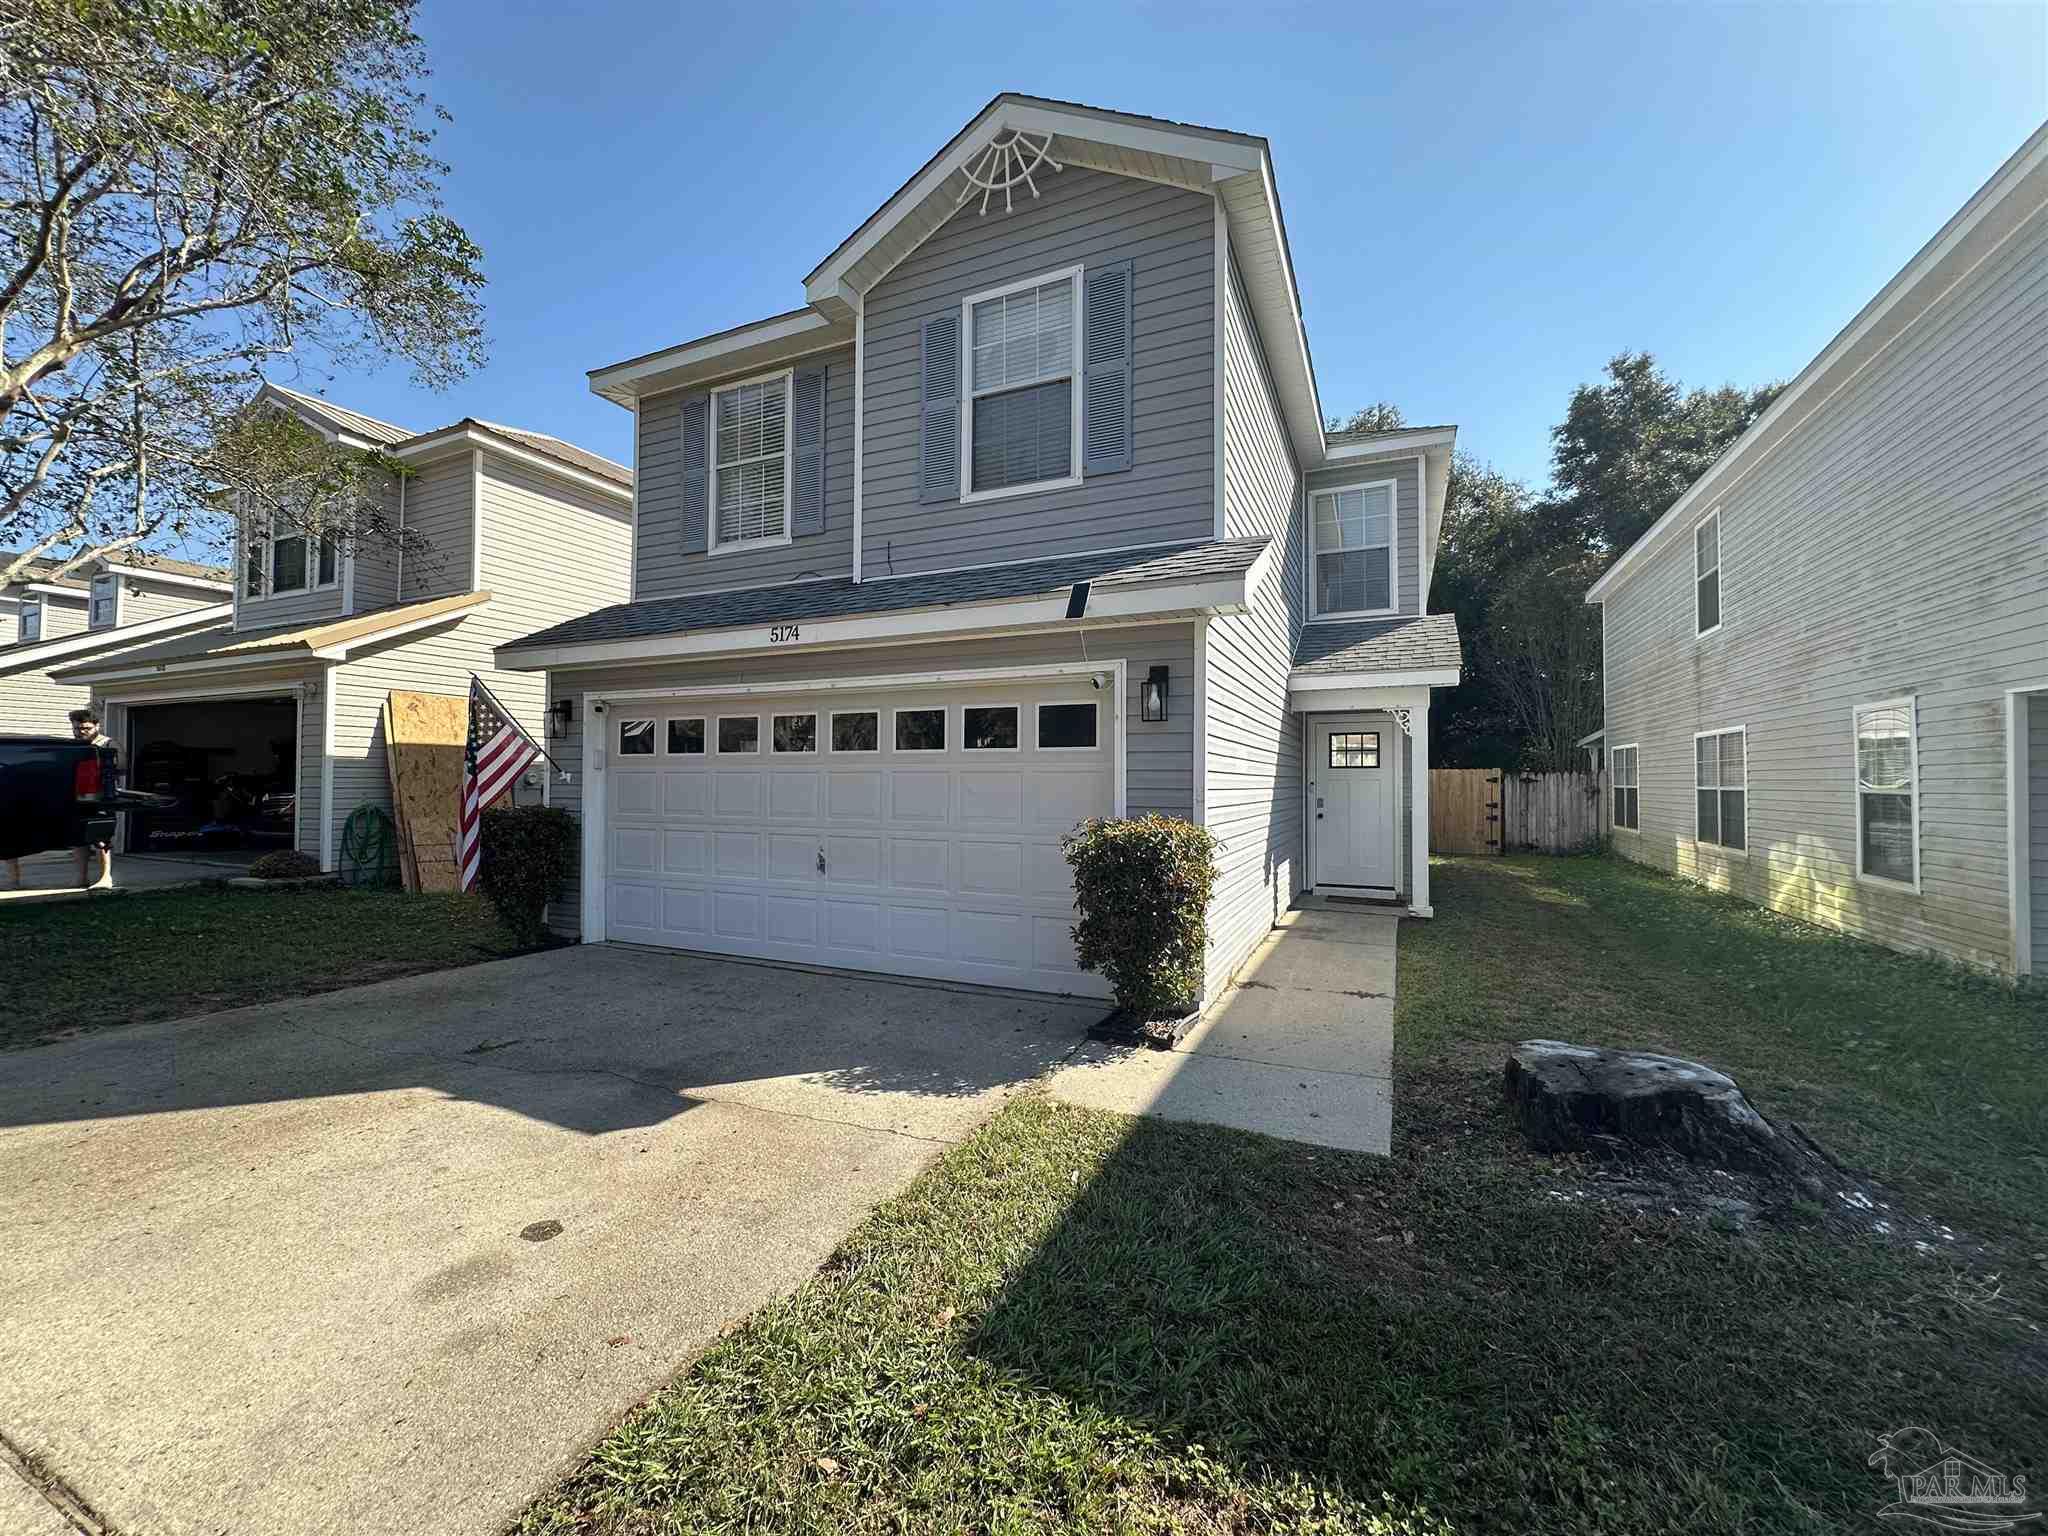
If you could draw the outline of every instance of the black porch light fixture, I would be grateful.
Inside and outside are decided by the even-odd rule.
[[[574,703],[572,699],[564,698],[552,702],[547,711],[547,732],[549,739],[558,741],[566,739],[573,714]]]
[[[1168,718],[1169,670],[1165,664],[1151,666],[1141,688],[1141,716],[1144,722],[1165,722]]]

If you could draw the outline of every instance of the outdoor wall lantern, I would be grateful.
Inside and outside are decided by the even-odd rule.
[[[1141,687],[1141,716],[1144,722],[1165,722],[1168,718],[1168,690],[1169,668],[1164,665],[1155,665],[1150,668],[1147,676]]]
[[[550,705],[547,714],[547,732],[549,739],[558,741],[566,739],[573,714],[574,700],[563,697]]]

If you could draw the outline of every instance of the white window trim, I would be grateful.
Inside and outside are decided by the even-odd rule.
[[[812,758],[824,755],[826,744],[821,738],[819,727],[824,720],[823,712],[813,708],[772,711],[769,716],[767,755]],[[784,718],[799,719],[807,716],[812,720],[813,727],[812,746],[808,752],[782,749],[774,743],[774,721]]]
[[[1399,612],[1399,551],[1398,478],[1388,478],[1310,489],[1306,533],[1309,555],[1308,583],[1311,621],[1393,616]],[[1373,609],[1322,611],[1319,606],[1319,583],[1316,576],[1316,561],[1320,553],[1316,540],[1316,507],[1319,499],[1350,491],[1368,492],[1384,486],[1389,494],[1389,606]],[[1367,550],[1377,546],[1360,546]]]
[[[785,368],[722,384],[710,392],[706,420],[707,503],[707,555],[712,556],[746,550],[760,550],[792,545],[794,449],[793,368]],[[779,537],[721,541],[718,536],[718,500],[717,425],[719,396],[748,386],[780,379],[784,396],[783,502],[782,531]]]
[[[94,576],[88,588],[87,627],[89,631],[112,629],[119,626],[123,582],[116,573],[104,572]],[[110,611],[106,622],[102,624],[95,621],[94,610],[101,600],[104,586]]]
[[[657,746],[661,757],[693,760],[710,756],[712,722],[704,716],[686,714],[678,716],[664,716]],[[702,750],[694,753],[673,751],[669,746],[670,734],[668,727],[675,722],[685,722],[696,720],[704,729],[704,742]]]
[[[953,749],[955,738],[951,708],[943,705],[913,705],[893,707],[887,711],[889,720],[888,749],[892,755],[917,756],[939,756]],[[897,717],[905,713],[941,713],[945,718],[945,744],[938,748],[907,748],[899,746],[896,728]]]
[[[1919,801],[1917,695],[1856,703],[1851,711],[1852,803],[1857,881],[1890,890],[1918,894],[1922,888],[1921,863],[1921,822]],[[1913,879],[1910,883],[1865,871],[1861,818],[1861,802],[1864,792],[1861,785],[1858,729],[1861,715],[1872,710],[1902,707],[1907,711],[1909,724],[1909,780],[1911,787]]]
[[[1033,749],[1040,753],[1095,754],[1103,751],[1103,737],[1100,702],[1095,700],[1073,699],[1035,700],[1033,707]],[[1094,709],[1096,743],[1087,746],[1049,747],[1042,744],[1042,711],[1053,707],[1085,707]]]
[[[20,643],[38,643],[42,640],[45,607],[41,597],[23,596],[16,603],[17,629],[16,639]],[[28,622],[32,614],[35,622],[35,632],[32,636],[28,632]]]
[[[1721,856],[1747,859],[1753,844],[1752,830],[1754,825],[1749,790],[1750,757],[1746,734],[1746,724],[1693,733],[1694,801],[1694,848],[1712,847]],[[1722,842],[1700,838],[1697,802],[1698,793],[1704,788],[1726,789],[1735,787],[1725,785],[1707,786],[1699,784],[1697,742],[1706,737],[1718,738],[1730,734],[1743,735],[1744,755],[1744,779],[1741,787],[1744,797],[1745,845],[1740,849],[1732,848]],[[1717,805],[1717,832],[1719,810]]]
[[[1693,583],[1695,642],[1720,634],[1726,621],[1725,547],[1723,542],[1725,527],[1721,520],[1721,509],[1716,507],[1694,522],[1692,529],[1692,551],[1694,555]],[[1710,521],[1716,525],[1716,563],[1712,570],[1717,579],[1717,620],[1714,626],[1705,630],[1700,630],[1699,591],[1701,582],[1708,573],[1700,570],[1698,536],[1700,528]]]
[[[1025,706],[1021,701],[996,700],[960,705],[960,729],[959,752],[979,757],[983,755],[1021,753],[1024,749]],[[969,744],[965,727],[965,714],[968,709],[1009,709],[1016,714],[1016,744],[1009,747],[974,747]]]
[[[834,754],[863,757],[879,756],[883,749],[883,721],[886,712],[878,708],[830,711],[827,716],[827,731],[823,749]],[[868,749],[849,748],[841,749],[836,744],[836,721],[843,717],[849,718],[861,715],[872,715],[876,720],[876,746]]]
[[[959,486],[961,503],[972,503],[1071,488],[1083,484],[1082,429],[1084,266],[1074,265],[975,293],[962,300],[960,334],[961,401]],[[980,491],[972,490],[972,428],[975,400],[980,396],[1033,386],[1013,385],[977,392],[973,386],[973,307],[980,303],[1062,280],[1072,279],[1074,298],[1070,360],[1070,474],[1066,477]],[[1054,382],[1051,377],[1034,383]]]
[[[335,578],[319,582],[319,546],[324,540],[302,530],[288,533],[282,538],[300,538],[308,543],[308,582],[305,586],[278,590],[274,586],[274,548],[277,541],[270,537],[270,521],[265,517],[256,520],[262,528],[263,553],[259,568],[261,593],[247,593],[247,564],[250,523],[245,519],[238,532],[238,557],[235,564],[235,587],[238,603],[259,603],[333,590],[342,586],[345,555],[337,540],[336,545]]]
[[[1606,753],[1609,770],[1609,791],[1622,787],[1635,788],[1638,795],[1637,810],[1637,824],[1632,827],[1623,825],[1610,814],[1611,830],[1641,837],[1640,820],[1640,753],[1638,744],[1632,742],[1613,745]],[[1632,786],[1620,786],[1613,776],[1612,766],[1617,755],[1625,751],[1633,754],[1635,781]],[[1745,788],[1745,821],[1747,827],[1747,801]],[[1695,798],[1695,827],[1697,833],[1697,803]],[[1695,747],[1695,777],[1697,777],[1697,760]],[[1747,765],[1747,751],[1745,742],[1745,772]]]
[[[711,756],[732,756],[753,760],[761,759],[770,755],[763,744],[762,715],[756,714],[716,715],[712,721],[711,734],[707,741]],[[750,719],[755,723],[755,745],[751,751],[737,750],[727,753],[722,745],[722,725],[728,720],[738,721]]]

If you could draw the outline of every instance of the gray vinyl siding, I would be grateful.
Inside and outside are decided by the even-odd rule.
[[[552,803],[581,815],[583,698],[621,691],[746,683],[766,686],[789,682],[1066,662],[1127,660],[1127,696],[1122,700],[1127,732],[1127,809],[1134,816],[1153,812],[1186,818],[1193,813],[1193,709],[1170,708],[1167,722],[1147,724],[1140,719],[1139,689],[1149,667],[1164,663],[1176,680],[1195,676],[1196,628],[1190,624],[1133,628],[1089,628],[1084,648],[1079,628],[1064,626],[1038,634],[933,645],[866,648],[679,664],[665,663],[550,675],[551,698],[574,701],[570,738],[549,749],[574,775],[572,782],[554,784]],[[581,877],[549,911],[552,926],[572,937],[580,928]]]
[[[1421,589],[1421,527],[1418,458],[1409,456],[1381,462],[1347,463],[1340,467],[1311,471],[1308,477],[1309,495],[1343,485],[1393,480],[1395,484],[1396,533],[1395,584],[1396,612],[1403,614],[1422,614],[1426,595]]]
[[[796,362],[795,369],[826,368],[825,453],[825,531],[795,539],[789,545],[716,554],[682,552],[681,406],[696,389],[649,397],[641,402],[638,420],[639,531],[636,552],[637,598],[652,598],[684,592],[766,585],[809,577],[846,575],[852,563],[854,386],[853,349],[846,348]]]
[[[1071,166],[1040,180],[1040,197],[1021,199],[1013,212],[980,214],[971,202],[881,281],[864,299],[863,564],[868,577],[1044,557],[1079,550],[1212,537],[1215,520],[1214,362],[1214,198],[1176,188]],[[921,323],[958,306],[971,294],[1071,266],[1127,259],[1133,260],[1134,461],[1131,470],[1088,478],[1080,487],[980,501],[919,503]]]
[[[345,591],[340,568],[337,564],[337,579],[333,585],[315,590],[295,592],[260,599],[239,595],[236,607],[236,626],[247,629],[316,623],[341,616],[344,610]],[[239,548],[235,568],[238,594],[246,574]]]
[[[2025,700],[2029,725],[2028,748],[2030,885],[2032,975],[2048,976],[2048,692],[2040,692]]]
[[[1218,840],[1218,881],[1210,902],[1207,995],[1214,998],[1301,889],[1303,775],[1300,718],[1289,709],[1288,678],[1304,593],[1304,573],[1297,531],[1300,476],[1268,372],[1233,269],[1227,291],[1224,340],[1224,496],[1226,537],[1266,534],[1281,543],[1280,557],[1247,614],[1219,619],[1208,625],[1202,681],[1206,727],[1203,821]]]
[[[2040,682],[2048,661],[2048,212],[2038,211],[1721,498],[1722,632],[1696,641],[1690,530],[1657,548],[1605,603],[1606,740],[1638,744],[1642,832],[1614,834],[1618,851],[1796,916],[1900,948],[1929,950],[1988,967],[2011,969],[2003,691]],[[1917,699],[1922,890],[1915,894],[1857,880],[1852,709],[1855,704],[1911,695]],[[1748,857],[1694,843],[1693,733],[1745,724],[1749,760]]]
[[[194,588],[157,583],[131,575],[123,577],[123,587],[117,609],[118,627],[124,627],[227,601],[230,593],[224,591],[217,593]]]
[[[38,735],[68,732],[68,712],[89,702],[89,690],[82,686],[58,685],[50,679],[46,670],[0,675],[0,735]],[[42,623],[38,643],[85,631],[87,623],[85,602],[72,603],[45,596],[42,601]],[[6,602],[7,637],[11,643],[18,632],[15,602],[22,594],[17,591]]]
[[[406,550],[403,561],[401,600],[410,602],[472,590],[474,454],[464,453],[425,466],[405,487],[404,527],[424,540],[424,547]]]
[[[337,856],[346,817],[364,803],[390,809],[388,760],[382,720],[386,697],[393,689],[466,697],[471,672],[477,673],[532,737],[560,757],[546,737],[544,682],[539,675],[498,671],[494,665],[494,647],[545,626],[626,599],[630,526],[628,505],[521,464],[484,454],[482,579],[492,598],[452,628],[406,636],[352,658],[337,669],[333,818]],[[442,519],[443,529],[461,526],[466,559],[470,468],[466,458],[461,461],[462,517]],[[523,803],[542,797],[522,788],[515,797]]]
[[[355,612],[364,612],[395,604],[399,599],[399,551],[392,542],[367,538],[358,541],[354,550],[353,597]],[[383,496],[383,515],[394,527],[399,525],[404,509],[395,476]]]

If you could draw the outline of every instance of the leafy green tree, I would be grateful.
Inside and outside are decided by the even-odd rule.
[[[408,0],[8,0],[0,14],[0,543],[19,551],[0,563],[2,582],[37,555],[56,551],[64,569],[165,532],[229,534],[220,510],[262,491],[276,463],[236,429],[267,367],[297,355],[331,368],[403,359],[424,386],[441,387],[483,361],[480,252],[439,203],[446,166],[431,154],[436,112],[422,91],[427,65]],[[327,497],[320,530],[343,541],[367,533],[342,517],[356,499]]]
[[[1366,432],[1380,432],[1397,430],[1406,424],[1400,408],[1388,402],[1376,402],[1343,418],[1333,417],[1328,420],[1327,429],[1331,434]]]

